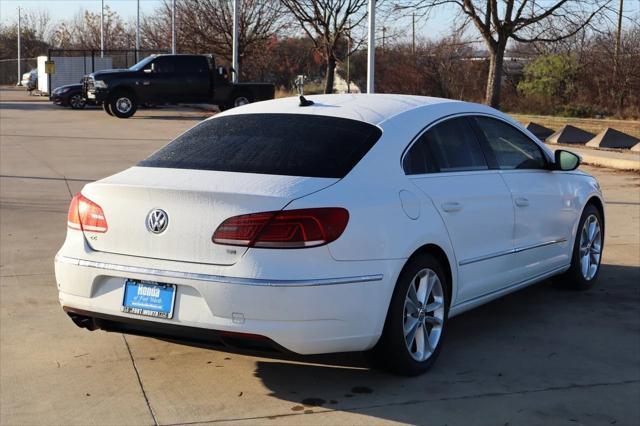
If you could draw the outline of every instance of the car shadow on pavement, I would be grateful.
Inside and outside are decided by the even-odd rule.
[[[139,115],[137,114],[130,118],[130,120],[166,120],[173,121],[171,120],[182,121],[201,121],[213,115],[213,113],[209,114],[204,113],[204,114],[200,116],[174,115],[169,116],[165,115]]]
[[[5,101],[3,100],[0,104],[0,110],[26,110],[30,111],[37,110],[45,110],[61,109],[63,108],[51,103],[41,101],[37,102],[27,103],[30,101],[22,101],[18,102],[12,101]]]
[[[441,355],[432,369],[423,376],[408,378],[373,369],[361,354],[338,354],[319,357],[293,357],[275,360],[263,359],[257,362],[254,374],[270,392],[271,396],[291,403],[291,415],[331,410],[360,412],[389,420],[413,423],[424,421],[401,407],[425,402],[446,405],[446,401],[490,396],[496,398],[513,394],[535,394],[551,389],[571,389],[577,383],[589,385],[595,383],[623,381],[633,376],[634,366],[620,353],[633,353],[633,333],[640,328],[640,292],[636,289],[640,278],[640,267],[612,265],[603,265],[599,284],[588,292],[569,290],[560,279],[548,280],[507,296],[451,319]],[[602,357],[612,353],[609,365],[602,365]]]

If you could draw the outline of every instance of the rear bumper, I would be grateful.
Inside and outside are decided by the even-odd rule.
[[[154,323],[149,321],[97,313],[69,307],[62,308],[77,326],[93,331],[98,329],[109,332],[123,333],[156,338],[186,344],[216,348],[224,348],[270,352],[278,352],[287,353],[288,351],[271,340],[263,336],[241,333],[235,333],[225,332],[203,328]]]
[[[404,262],[395,261],[355,262],[359,274],[334,274],[344,268],[344,264],[334,267],[332,276],[310,279],[287,279],[241,278],[199,271],[193,266],[189,272],[176,267],[176,262],[154,261],[152,268],[150,262],[130,257],[93,252],[90,260],[74,258],[60,254],[56,257],[55,268],[60,303],[66,311],[85,321],[86,328],[146,335],[201,345],[216,345],[229,340],[229,332],[262,336],[261,342],[299,354],[310,354],[357,351],[371,348],[377,341],[382,331],[396,275]],[[125,278],[177,284],[173,319],[152,318],[121,312]],[[332,268],[327,268],[327,274],[332,273]]]

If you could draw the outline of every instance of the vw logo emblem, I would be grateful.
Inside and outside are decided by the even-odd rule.
[[[166,212],[161,209],[154,209],[149,212],[146,221],[147,229],[151,232],[156,234],[160,234],[167,228],[168,224],[168,216]]]

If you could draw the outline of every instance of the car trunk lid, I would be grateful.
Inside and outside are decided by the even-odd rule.
[[[82,191],[83,195],[102,207],[109,228],[106,233],[85,232],[88,243],[93,250],[141,257],[232,266],[244,253],[247,248],[214,244],[210,238],[221,222],[230,217],[250,213],[280,210],[293,200],[322,189],[338,181],[334,178],[301,177],[214,171],[144,167],[134,167],[102,180],[89,184]],[[158,234],[151,231],[147,222],[149,214],[156,209],[164,210],[168,219],[167,228]]]

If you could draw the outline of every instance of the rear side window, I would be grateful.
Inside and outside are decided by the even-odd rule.
[[[379,139],[382,132],[378,127],[359,121],[333,117],[297,114],[241,114],[207,120],[196,126],[138,164],[139,166],[207,170],[313,177],[342,178],[355,166]]]
[[[546,160],[541,148],[527,136],[512,126],[499,120],[480,116],[475,118],[479,128],[483,135],[486,139],[496,159],[499,168],[504,170],[515,169],[543,169],[547,167]]]
[[[447,120],[438,124],[423,134],[414,144],[407,153],[403,161],[403,166],[405,173],[410,175],[427,173],[484,170],[489,168],[480,145],[471,126],[465,117],[460,117]]]
[[[177,72],[190,74],[193,73],[203,73],[208,72],[208,65],[207,58],[203,57],[195,56],[179,56],[176,62],[176,66]]]

